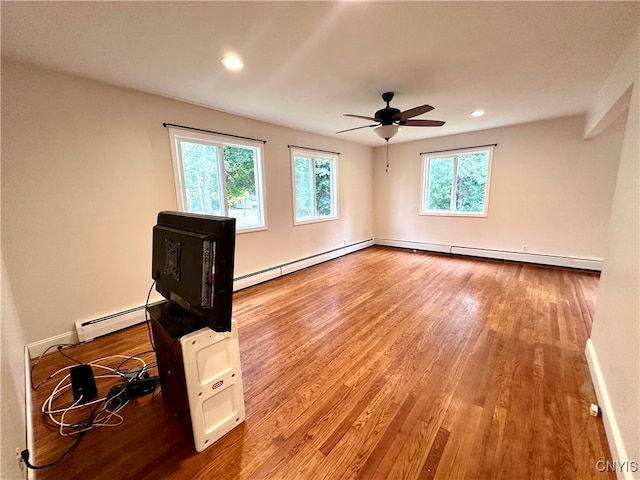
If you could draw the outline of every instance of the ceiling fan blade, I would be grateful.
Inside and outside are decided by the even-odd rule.
[[[365,116],[352,114],[342,114],[345,116],[357,118],[378,122],[378,120],[372,117]]]
[[[379,125],[377,123],[372,125],[368,125],[352,128],[336,132],[336,134],[341,133],[342,133],[354,130],[365,128],[375,127]]]
[[[433,127],[437,127],[442,126],[446,123],[445,121],[429,120],[423,120],[417,119],[415,120],[410,120],[400,121],[399,124],[403,126],[416,126]]]
[[[413,117],[417,116],[430,111],[435,108],[431,106],[426,104],[421,106],[415,107],[411,109],[406,110],[394,116],[394,120],[406,120]]]

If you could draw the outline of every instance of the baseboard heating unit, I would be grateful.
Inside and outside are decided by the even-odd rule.
[[[146,319],[144,306],[140,306],[131,309],[94,319],[82,322],[75,322],[76,333],[79,342],[89,341],[101,336],[144,322]]]
[[[502,250],[467,247],[454,245],[438,244],[381,238],[375,238],[375,245],[395,247],[423,251],[476,257],[519,262],[561,267],[598,271],[602,271],[602,260],[598,259],[583,258],[525,252],[519,252]]]
[[[234,291],[249,287],[329,260],[372,246],[374,241],[370,239],[320,253],[238,277],[234,281]],[[102,336],[146,321],[144,305],[119,312],[89,320],[75,322],[75,326],[78,342],[90,341]]]
[[[370,239],[330,250],[328,251],[302,258],[238,277],[234,279],[234,291],[240,290],[299,270],[334,259],[347,254],[366,248],[373,246],[374,242]]]
[[[145,308],[143,305],[97,318],[75,322],[75,336],[73,331],[68,332],[27,345],[31,358],[37,357],[49,347],[58,344],[90,341],[94,339],[138,324],[146,321]],[[368,239],[295,260],[237,277],[234,280],[234,291],[242,289],[342,256],[374,245],[373,239]]]

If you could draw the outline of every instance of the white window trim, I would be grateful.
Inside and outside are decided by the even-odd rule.
[[[487,146],[489,147],[462,149],[454,149],[447,151],[438,152],[438,154],[426,154],[422,155],[421,195],[420,198],[419,215],[424,216],[439,216],[470,217],[483,218],[488,216],[488,212],[490,193],[490,187],[492,172],[493,156],[494,146]],[[458,156],[464,154],[484,152],[489,151],[489,156],[487,170],[487,179],[485,189],[484,212],[457,212],[453,210],[455,203],[455,184],[457,177]],[[431,159],[446,158],[450,158],[455,157],[454,165],[451,203],[453,209],[446,211],[426,209],[429,184],[429,171],[428,166]]]
[[[222,147],[227,146],[237,146],[255,148],[257,152],[257,158],[255,163],[256,173],[256,196],[261,198],[262,202],[259,206],[259,216],[262,220],[262,225],[242,228],[236,228],[236,234],[241,234],[259,231],[267,230],[266,199],[266,190],[264,182],[263,168],[264,148],[261,142],[242,139],[231,139],[225,136],[208,133],[203,133],[185,129],[168,127],[171,145],[171,152],[177,203],[179,211],[186,212],[186,189],[181,161],[178,156],[179,140],[191,141],[195,143],[204,143],[218,148],[218,167],[220,172],[224,172],[224,161]],[[222,174],[219,179],[220,187],[225,194],[225,202],[222,202],[223,216],[227,216],[226,193],[226,175]]]
[[[329,155],[325,152],[308,149],[297,149],[292,147],[290,150],[291,176],[292,194],[292,206],[293,222],[294,226],[337,220],[339,218],[338,213],[338,196],[337,185],[338,167],[337,156],[333,156]],[[316,159],[323,159],[331,161],[332,169],[332,180],[331,184],[332,194],[332,210],[334,214],[330,216],[316,216],[308,217],[298,220],[296,214],[296,199],[295,176],[295,156]],[[314,176],[315,179],[315,165],[313,162]],[[314,184],[314,199],[315,197],[315,181]]]

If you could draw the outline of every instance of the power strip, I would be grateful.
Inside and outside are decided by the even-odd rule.
[[[150,393],[154,391],[159,380],[159,376],[155,376],[132,381],[128,383],[118,384],[112,387],[107,396],[107,402],[109,402],[116,399],[122,402]]]

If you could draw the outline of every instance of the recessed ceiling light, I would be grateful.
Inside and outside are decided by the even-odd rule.
[[[485,111],[481,109],[480,109],[473,111],[470,115],[474,117],[478,117],[484,115],[485,113]]]
[[[222,64],[228,69],[236,71],[242,69],[244,65],[241,59],[237,56],[231,55],[227,55],[221,59]]]

